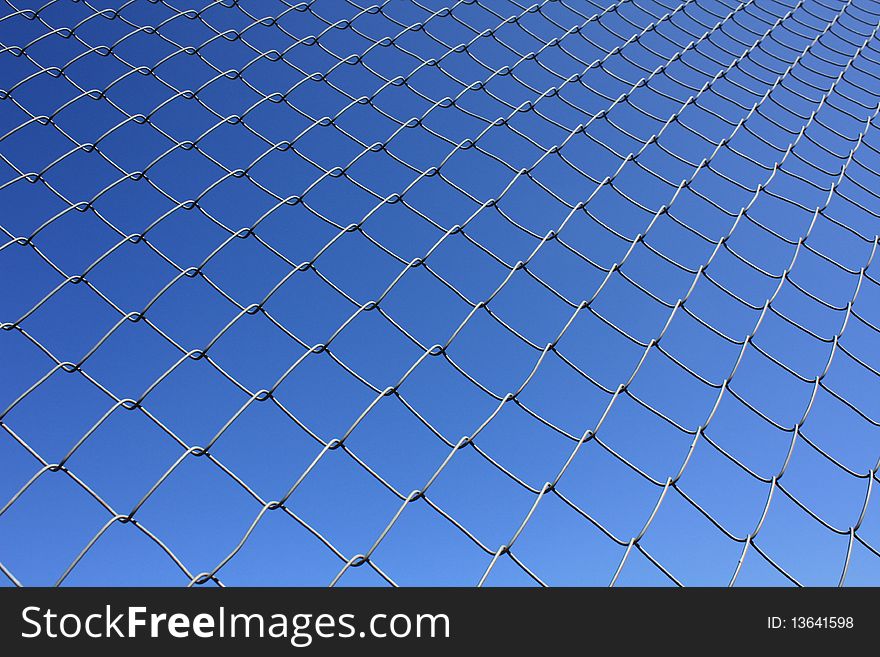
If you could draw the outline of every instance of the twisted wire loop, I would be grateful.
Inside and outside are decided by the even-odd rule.
[[[879,238],[880,1],[874,0],[540,0],[388,0],[369,5],[351,0],[218,0],[187,8],[169,0],[4,2],[0,22],[0,220],[2,392],[1,396],[0,578],[18,587],[50,577],[56,584],[160,577],[139,566],[140,554],[188,585],[292,581],[400,583],[654,583],[859,583],[880,581],[880,523],[873,487],[879,476],[880,280],[874,260]]]

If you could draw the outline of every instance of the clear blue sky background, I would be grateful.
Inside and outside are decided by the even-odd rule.
[[[516,2],[423,0],[205,3],[3,0],[0,26],[0,583],[92,585],[184,585],[209,572],[205,585],[476,585],[671,585],[827,585],[861,585],[880,584],[880,492],[876,492],[880,434],[880,272],[877,265],[880,71],[880,3],[870,0],[690,0],[679,6],[654,0]]]

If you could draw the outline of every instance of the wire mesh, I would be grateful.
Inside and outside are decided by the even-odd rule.
[[[118,583],[239,584],[877,584],[880,580],[880,510],[877,499],[880,368],[880,279],[877,275],[880,67],[880,4],[874,0],[687,0],[675,6],[655,0],[547,0],[526,6],[514,0],[389,0],[368,6],[349,0],[222,0],[188,8],[165,0],[5,2],[0,22],[0,291],[0,429],[0,572],[8,584]]]

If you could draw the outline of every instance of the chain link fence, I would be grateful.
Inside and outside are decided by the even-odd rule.
[[[874,0],[617,1],[391,0],[370,5],[348,0],[221,0],[187,8],[166,0],[5,2],[0,21],[0,429],[0,578],[13,585],[44,584],[876,584],[880,581],[880,509],[874,489],[880,465],[880,278],[877,274],[880,75],[880,4]]]

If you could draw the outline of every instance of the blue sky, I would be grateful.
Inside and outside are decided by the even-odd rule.
[[[0,580],[5,584],[338,585],[793,585],[877,584],[880,573],[880,508],[877,495],[880,283],[876,261],[880,143],[877,134],[880,2],[694,0],[671,6],[654,0],[443,3],[423,0],[206,3],[5,2],[0,13],[0,378]]]

